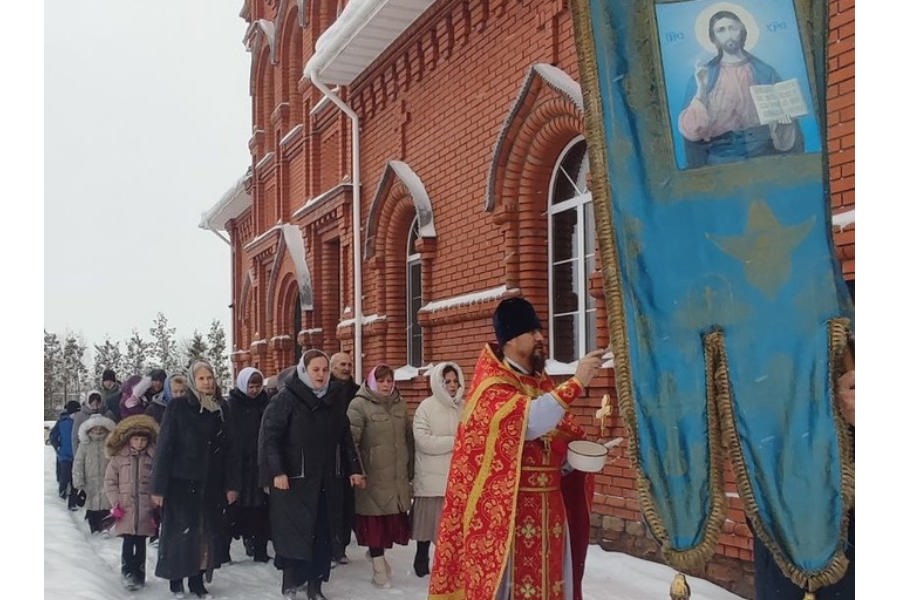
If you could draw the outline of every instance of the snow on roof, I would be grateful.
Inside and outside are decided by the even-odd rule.
[[[424,185],[420,178],[407,163],[397,160],[390,160],[389,165],[404,184],[412,197],[416,210],[418,220],[419,236],[424,238],[431,237],[436,237],[433,218],[433,212],[431,202]]]
[[[256,164],[256,168],[261,170],[265,168],[268,164],[274,161],[275,155],[275,151],[268,151]]]
[[[265,40],[268,44],[270,48],[274,48],[275,34],[275,26],[273,22],[263,19],[257,19],[248,27],[243,40],[246,51],[252,51],[251,45],[253,41],[254,35],[260,29],[265,36]],[[270,54],[274,59],[274,51]]]
[[[319,327],[315,328],[304,329],[299,331],[298,332],[298,336],[301,335],[307,334],[322,333],[323,329]]]
[[[383,320],[387,320],[387,315],[363,315],[362,320],[362,324],[364,325]],[[342,327],[351,326],[355,325],[355,319],[351,318],[338,322],[338,328]]]
[[[251,240],[244,244],[244,249],[246,250],[251,248],[252,246],[268,236],[273,232],[281,229],[282,225],[279,220],[279,222],[268,229],[264,232],[255,237]]]
[[[855,208],[836,214],[832,214],[832,226],[842,230],[851,225],[855,225]]]
[[[313,310],[313,294],[311,274],[305,256],[305,243],[302,232],[299,226],[290,224],[281,225],[283,239],[293,263],[299,288],[298,295],[303,310]]]
[[[342,191],[352,189],[352,184],[346,182],[342,182],[329,189],[315,197],[308,199],[306,203],[295,211],[291,216],[291,218],[296,218],[300,216],[311,207],[324,200],[333,197]]]
[[[505,293],[518,291],[518,288],[508,288],[504,285],[493,288],[465,294],[427,303],[420,310],[426,312],[434,312],[460,306],[467,306],[473,304],[497,299],[503,296]]]
[[[252,201],[251,197],[245,190],[245,183],[250,177],[249,171],[239,178],[235,184],[227,191],[213,207],[202,213],[199,228],[214,231],[225,231],[225,226],[228,221],[237,217],[251,207]]]
[[[282,146],[289,144],[292,140],[302,132],[304,125],[303,123],[299,123],[286,133],[281,139],[279,143]]]
[[[335,22],[319,36],[314,53],[307,62],[304,71],[305,78],[315,71],[323,82],[330,84],[348,85],[380,55],[420,16],[433,4],[435,0],[350,0]]]
[[[583,112],[583,101],[581,86],[565,72],[557,67],[546,63],[537,63],[532,68],[552,87],[566,96]]]

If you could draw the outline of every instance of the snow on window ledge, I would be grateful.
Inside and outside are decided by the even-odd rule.
[[[395,370],[394,371],[394,381],[408,381],[413,379],[419,375],[419,368],[407,364]]]

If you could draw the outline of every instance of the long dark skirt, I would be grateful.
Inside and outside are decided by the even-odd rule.
[[[224,556],[226,528],[224,501],[205,499],[202,482],[174,479],[169,484],[168,494],[164,500],[160,529],[157,566],[154,575],[166,579],[179,579],[196,575],[205,569],[208,578],[212,570],[221,566]]]
[[[274,563],[277,568],[283,570],[282,593],[286,593],[312,580],[328,581],[330,576],[332,552],[328,513],[328,506],[324,491],[320,492],[312,544],[312,555],[311,560],[292,559],[276,554]]]

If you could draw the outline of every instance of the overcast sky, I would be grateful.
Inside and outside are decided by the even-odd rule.
[[[165,314],[179,339],[189,337],[195,328],[206,334],[213,319],[221,320],[231,343],[230,247],[211,232],[197,228],[202,212],[212,207],[248,168],[252,102],[249,95],[250,56],[241,44],[247,24],[239,15],[242,0],[203,0],[148,2],[113,0],[45,0],[44,17],[44,328],[61,336],[68,330],[82,334],[89,345],[102,343],[105,336],[125,342],[134,326],[146,338],[158,311]]]

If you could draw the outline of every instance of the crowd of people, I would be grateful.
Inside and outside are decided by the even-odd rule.
[[[325,599],[322,589],[334,566],[348,563],[346,552],[353,532],[372,564],[372,584],[384,588],[391,586],[391,570],[384,553],[395,543],[419,542],[414,571],[421,577],[429,574],[429,545],[435,541],[463,392],[463,371],[457,364],[445,361],[432,370],[432,395],[416,409],[414,419],[394,383],[392,368],[378,363],[360,385],[352,380],[352,358],[345,352],[330,356],[316,349],[305,351],[298,364],[266,379],[257,368],[246,367],[237,374],[234,388],[224,395],[209,362],[196,361],[182,373],[168,374],[160,368],[126,378],[123,384],[110,368],[102,373],[101,389],[87,392],[81,401],[66,404],[48,439],[56,451],[59,494],[73,512],[83,507],[91,534],[106,531],[122,539],[121,573],[124,586],[134,592],[145,585],[147,543],[159,544],[155,576],[168,580],[173,597],[206,596],[214,570],[231,561],[231,539],[240,539],[249,558],[259,562],[270,562],[269,547],[274,548],[274,566],[281,571],[284,597]]]
[[[284,598],[324,600],[323,586],[335,566],[345,562],[352,531],[371,564],[373,586],[391,588],[391,568],[386,551],[416,540],[413,568],[417,577],[429,576],[429,598],[501,598],[526,597],[580,600],[590,526],[593,475],[572,469],[565,457],[569,442],[587,437],[570,410],[601,367],[603,350],[586,353],[570,378],[557,383],[546,374],[543,328],[533,306],[523,298],[508,298],[500,303],[492,316],[496,342],[485,343],[466,398],[463,370],[455,362],[439,362],[430,372],[431,394],[412,412],[394,382],[394,370],[384,362],[376,364],[361,383],[354,382],[350,355],[309,349],[296,364],[266,379],[256,367],[242,368],[226,398],[209,363],[198,359],[183,373],[167,374],[159,369],[127,378],[123,386],[111,370],[103,372],[101,389],[86,394],[82,403],[68,402],[48,439],[56,451],[59,494],[73,511],[83,505],[91,533],[110,530],[122,539],[121,575],[127,590],[139,590],[145,583],[147,542],[159,541],[155,576],[168,580],[173,597],[185,598],[184,579],[190,594],[203,598],[215,570],[230,560],[231,539],[241,539],[248,557],[266,563],[271,542]],[[853,371],[839,383],[844,418],[854,423]]]

